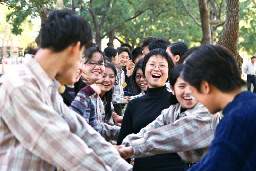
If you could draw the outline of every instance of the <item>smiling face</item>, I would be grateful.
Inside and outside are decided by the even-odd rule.
[[[168,76],[168,63],[166,59],[161,55],[155,55],[151,56],[146,64],[145,71],[145,76],[147,80],[149,88],[155,88],[164,86],[167,80]]]
[[[104,73],[105,69],[103,56],[98,52],[94,52],[96,53],[93,53],[92,58],[87,61],[83,66],[83,70],[82,77],[89,83],[87,84],[92,84],[96,82],[97,80],[101,79]]]
[[[138,88],[139,86],[141,90],[145,92],[146,90],[147,92],[148,83],[145,77],[144,76],[142,69],[138,68],[140,69],[137,69],[135,77],[137,85],[138,85]]]
[[[118,55],[118,66],[121,67],[126,66],[129,59],[129,55],[128,52],[124,51],[122,53]]]
[[[174,93],[177,99],[183,108],[190,109],[194,107],[197,103],[197,100],[192,96],[192,92],[189,84],[180,77],[179,76],[175,84],[174,85]]]
[[[100,83],[99,86],[101,90],[101,95],[103,95],[107,92],[110,91],[110,90],[113,86],[115,82],[115,77],[116,77],[114,72],[112,68],[108,67],[106,67],[105,70],[103,77],[98,81],[96,81]]]

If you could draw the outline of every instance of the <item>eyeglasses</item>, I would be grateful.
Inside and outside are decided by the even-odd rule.
[[[84,63],[94,68],[94,66],[95,68],[97,64],[99,67],[105,66],[104,65],[104,61],[100,61],[96,63],[97,62],[88,61]]]
[[[165,70],[163,69],[167,68],[167,66],[162,64],[157,65],[153,63],[149,63],[151,64],[147,64],[152,68],[154,68],[158,67],[160,71],[161,70]]]
[[[126,56],[120,55],[119,58],[124,59],[129,59],[129,56]]]
[[[144,78],[145,80],[145,76],[140,75],[136,75],[135,78],[138,79]]]

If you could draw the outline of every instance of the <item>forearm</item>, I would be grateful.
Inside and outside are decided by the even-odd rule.
[[[141,133],[137,134],[133,134],[126,137],[126,138],[123,142],[124,145],[129,145],[133,147],[134,153],[133,157],[144,157],[164,153],[170,153],[174,152],[187,151],[204,148],[208,147],[213,139],[214,135],[213,129],[211,126],[211,119],[209,116],[207,120],[196,120],[195,118],[191,118],[183,118],[180,122],[176,122],[154,129],[147,131],[142,134]],[[169,141],[171,143],[165,143]]]
[[[100,133],[107,141],[112,140],[117,140],[118,138],[119,133],[121,128],[119,126],[113,125],[109,125],[105,123],[100,123],[99,126],[99,131]]]

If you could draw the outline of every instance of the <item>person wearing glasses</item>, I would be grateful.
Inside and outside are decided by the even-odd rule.
[[[147,94],[138,98],[131,100],[128,104],[124,116],[121,129],[119,135],[118,139],[117,144],[120,145],[125,137],[130,134],[139,132],[143,128],[156,119],[160,114],[162,110],[168,108],[169,106],[178,102],[176,98],[172,93],[168,91],[165,84],[174,65],[171,59],[165,51],[165,50],[157,48],[151,51],[144,57],[143,65],[142,70],[146,78],[148,85]],[[177,153],[165,153],[143,158],[136,158],[134,161],[134,170],[168,170],[183,171],[185,164]]]
[[[86,121],[90,125],[97,131],[107,140],[116,140],[119,132],[121,128],[114,125],[113,126],[103,122],[102,115],[105,113],[102,107],[103,103],[99,95],[101,91],[100,87],[95,84],[103,77],[105,70],[105,59],[101,51],[96,45],[88,50],[88,55],[85,59],[85,63],[83,65],[83,70],[81,78],[82,82],[83,80],[84,87],[80,89],[75,98],[71,103],[70,108],[80,114]]]

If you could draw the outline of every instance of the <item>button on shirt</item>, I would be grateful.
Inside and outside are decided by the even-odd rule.
[[[57,91],[59,84],[56,80],[51,80],[38,63],[31,57],[15,71],[5,74],[0,80],[0,170],[11,170],[32,171],[37,170],[46,171],[54,170],[55,167],[59,167],[65,170],[128,170],[132,168],[128,163],[122,159],[115,148],[104,140],[95,130],[88,125],[84,119],[66,106]]]

